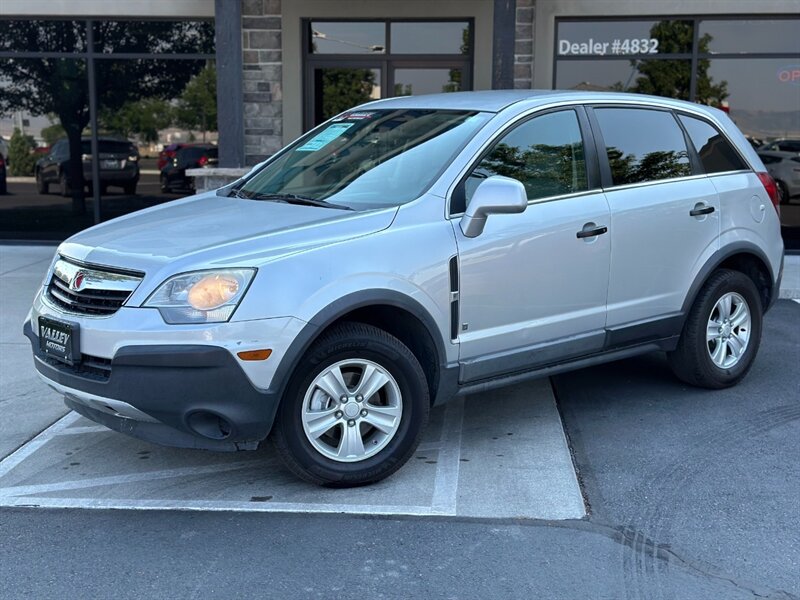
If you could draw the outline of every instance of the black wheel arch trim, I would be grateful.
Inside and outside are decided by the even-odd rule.
[[[712,273],[726,260],[738,254],[752,254],[764,264],[769,274],[770,280],[770,300],[769,305],[762,306],[764,314],[774,303],[778,296],[780,280],[774,273],[770,262],[763,251],[757,246],[750,242],[742,241],[732,243],[719,249],[707,260],[694,279],[684,300],[681,310],[682,315],[687,315],[700,290]]]
[[[446,352],[444,340],[434,318],[421,304],[409,296],[395,290],[381,289],[367,289],[343,296],[319,311],[301,330],[294,339],[285,353],[273,376],[270,391],[282,398],[289,380],[301,358],[312,344],[325,329],[339,319],[355,310],[372,306],[388,305],[404,310],[418,319],[426,329],[435,345],[439,370],[439,384],[434,404],[438,404],[456,394],[458,365],[450,365],[446,363]]]

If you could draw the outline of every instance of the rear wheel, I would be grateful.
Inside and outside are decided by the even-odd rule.
[[[787,185],[782,181],[775,181],[778,188],[779,198],[780,204],[788,204],[790,200],[790,197]]]
[[[678,378],[690,384],[713,389],[728,387],[737,383],[747,374],[756,356],[760,342],[762,327],[762,305],[758,291],[752,280],[741,272],[723,269],[714,273],[700,291],[687,318],[677,349],[668,354],[670,365]]]
[[[289,470],[309,482],[334,487],[350,487],[376,482],[392,474],[404,464],[414,452],[427,422],[430,402],[426,378],[417,359],[401,341],[379,329],[362,323],[343,323],[322,336],[309,350],[299,364],[279,408],[272,440]]]
[[[167,178],[164,174],[160,174],[160,189],[162,193],[168,193],[170,190]]]
[[[130,183],[123,186],[123,190],[126,195],[135,195],[137,186],[137,182],[132,182],[134,183]]]
[[[49,194],[49,184],[44,181],[42,176],[41,171],[37,171],[35,175],[36,181],[37,192],[40,194]]]
[[[67,178],[66,173],[62,172],[59,177],[59,192],[61,196],[66,197],[70,196],[70,191],[69,184]]]

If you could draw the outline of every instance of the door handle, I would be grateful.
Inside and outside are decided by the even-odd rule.
[[[606,226],[599,226],[589,229],[582,229],[581,231],[577,232],[576,236],[578,239],[582,239],[590,237],[593,237],[607,233],[608,230]]]
[[[693,217],[701,216],[713,213],[715,210],[714,206],[699,205],[690,211],[689,215]]]

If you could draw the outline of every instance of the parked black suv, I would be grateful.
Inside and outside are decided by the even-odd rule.
[[[139,155],[137,147],[130,141],[111,138],[100,138],[98,142],[99,152],[101,193],[105,193],[109,186],[121,187],[126,194],[135,194],[139,178]],[[48,194],[51,183],[57,185],[61,196],[70,196],[70,153],[68,140],[64,138],[55,143],[48,154],[36,162],[35,173],[38,193]],[[91,187],[92,175],[92,162],[90,138],[85,136],[81,141],[81,147],[84,183]]]
[[[171,191],[184,190],[194,191],[194,185],[193,178],[186,176],[186,169],[216,166],[218,162],[218,147],[209,145],[193,145],[180,148],[172,159],[164,167],[161,171],[160,178],[161,191],[166,193]]]

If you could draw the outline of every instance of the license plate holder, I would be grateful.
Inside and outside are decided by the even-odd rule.
[[[39,332],[39,348],[48,356],[70,365],[74,365],[80,362],[81,358],[79,342],[79,324],[40,316],[38,320]]]
[[[114,170],[120,168],[120,161],[116,159],[102,159],[101,162],[101,169],[109,169]]]

